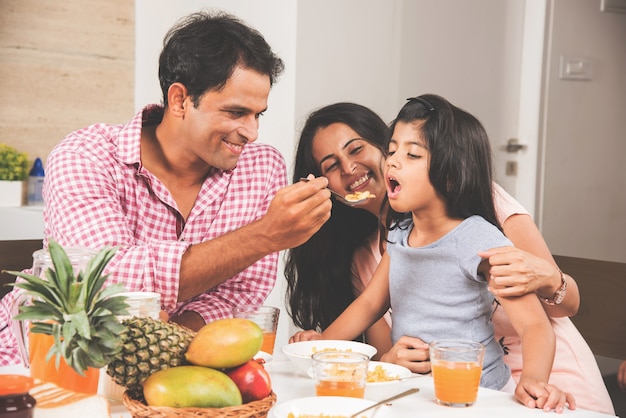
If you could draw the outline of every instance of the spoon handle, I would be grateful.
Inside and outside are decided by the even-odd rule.
[[[412,388],[400,393],[382,400],[351,415],[347,418],[357,418],[361,414],[372,409],[380,406],[397,399],[404,397],[413,393],[419,392],[420,388]]]

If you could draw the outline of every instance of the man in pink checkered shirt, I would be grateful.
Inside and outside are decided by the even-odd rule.
[[[197,13],[184,18],[167,33],[160,59],[159,74],[164,106],[153,105],[145,107],[126,125],[97,124],[69,134],[48,156],[44,196],[45,245],[52,238],[64,246],[83,246],[95,248],[118,246],[118,252],[107,269],[111,282],[123,282],[129,291],[155,291],[161,295],[162,308],[172,320],[195,330],[213,320],[230,316],[233,306],[241,304],[262,304],[275,284],[279,251],[300,245],[319,229],[330,216],[331,203],[326,179],[322,178],[287,186],[286,165],[280,153],[269,145],[257,144],[259,118],[266,109],[271,87],[283,70],[283,64],[260,34],[232,16],[224,14]],[[0,308],[0,366],[20,362],[10,324],[11,291],[2,301]]]

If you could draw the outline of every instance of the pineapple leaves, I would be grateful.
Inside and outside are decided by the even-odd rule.
[[[32,296],[38,297],[51,304],[56,306],[60,309],[63,309],[63,302],[59,297],[59,289],[55,284],[39,278],[39,277],[21,272],[11,271],[6,272],[27,280],[16,283],[12,283],[9,285],[20,288],[28,292]]]
[[[64,315],[64,320],[63,333],[64,339],[68,341],[72,338],[77,334],[81,337],[79,340],[82,339],[90,340],[91,336],[89,319],[86,312],[84,310],[72,314],[68,314]]]
[[[54,266],[54,270],[49,270],[45,273],[51,283],[54,282],[61,292],[66,295],[70,295],[70,286],[75,276],[73,270],[72,265],[66,253],[60,245],[54,241],[50,240],[48,247],[49,254]]]
[[[14,316],[14,319],[19,320],[35,320],[33,321],[42,320],[51,320],[49,319],[58,320],[63,317],[62,312],[55,307],[49,304],[37,300],[33,301],[33,305],[21,306],[19,315]]]
[[[118,295],[126,290],[121,283],[106,286],[108,275],[104,275],[105,268],[115,255],[117,247],[106,247],[93,256],[83,272],[72,266],[68,253],[55,241],[49,240],[48,249],[53,267],[45,271],[45,279],[22,272],[8,272],[24,279],[13,284],[23,290],[30,298],[30,303],[22,305],[14,319],[31,321],[30,332],[53,335],[54,343],[46,355],[48,361],[54,356],[58,369],[61,357],[81,376],[88,367],[100,368],[106,366],[122,349],[122,335],[127,328],[118,321],[118,316],[128,315],[128,305],[124,296]]]

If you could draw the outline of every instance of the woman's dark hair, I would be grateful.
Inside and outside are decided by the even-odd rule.
[[[427,94],[409,99],[390,126],[390,132],[393,132],[398,122],[409,123],[424,121],[421,130],[427,148],[430,153],[429,176],[432,185],[445,202],[447,213],[449,217],[465,219],[473,215],[479,215],[502,230],[495,213],[493,194],[493,173],[491,149],[487,134],[479,120],[467,112],[453,105],[445,99],[437,95]],[[391,228],[408,215],[389,210],[387,214],[386,227]]]
[[[288,285],[286,297],[286,308],[295,325],[301,328],[323,330],[335,320],[355,298],[353,285],[356,275],[352,268],[353,256],[356,248],[366,243],[369,236],[376,230],[378,223],[377,217],[363,209],[352,208],[334,201],[330,219],[305,243],[287,252],[285,274]],[[320,129],[335,123],[342,123],[350,127],[362,138],[380,150],[384,155],[388,133],[388,128],[382,119],[374,112],[368,108],[354,103],[337,103],[318,109],[310,114],[302,130],[296,153],[293,180],[295,182],[309,174],[322,175],[319,166],[314,159],[312,150],[313,138]]]
[[[271,86],[284,71],[284,63],[272,50],[261,34],[234,16],[221,12],[214,13],[197,12],[183,18],[166,33],[159,61],[159,79],[163,97],[163,104],[167,107],[167,91],[173,83],[180,82],[186,87],[196,107],[201,96],[208,90],[218,90],[223,87],[238,65],[269,76]]]

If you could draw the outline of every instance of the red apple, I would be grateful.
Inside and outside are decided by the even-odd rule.
[[[253,401],[262,399],[270,395],[271,391],[271,385],[270,376],[262,364],[263,360],[252,359],[238,367],[226,370],[226,374],[233,380],[241,392],[243,403],[247,403]]]

